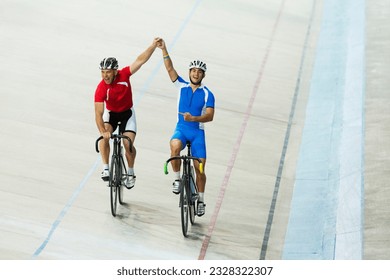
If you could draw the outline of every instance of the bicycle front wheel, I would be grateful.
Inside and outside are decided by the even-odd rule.
[[[124,199],[124,191],[123,193],[124,187],[125,182],[126,184],[127,174],[127,170],[125,166],[125,163],[123,158],[122,156],[120,160],[121,164],[121,172],[120,176],[122,179],[121,178],[121,183],[118,189],[118,194],[119,202],[122,206],[124,202],[123,197]]]
[[[187,180],[182,180],[182,183],[180,195],[181,217],[182,232],[185,238],[186,237],[189,235],[187,234],[188,228],[188,224],[189,208],[188,189],[188,184]]]
[[[118,173],[119,173],[119,163],[117,158],[113,156],[112,158],[110,172],[110,181],[109,179],[110,194],[111,212],[114,217],[116,216],[117,203],[118,199],[118,195],[120,188],[120,181],[121,179]]]

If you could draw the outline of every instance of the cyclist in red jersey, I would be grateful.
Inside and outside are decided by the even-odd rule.
[[[140,54],[132,64],[119,70],[117,60],[112,57],[105,58],[101,61],[100,66],[102,80],[97,86],[94,99],[95,105],[95,118],[97,127],[101,135],[104,139],[100,143],[100,149],[103,165],[103,170],[101,176],[104,181],[108,181],[109,177],[109,157],[110,151],[109,140],[113,132],[119,127],[119,132],[129,137],[134,143],[137,130],[135,112],[133,106],[133,100],[130,77],[138,71],[143,64],[147,62],[155,50],[161,38],[155,38],[152,43],[145,51]],[[134,171],[134,165],[136,154],[136,150],[134,146],[130,154],[128,141],[124,141],[125,153],[128,165],[128,177],[126,181],[126,186],[129,190],[134,186],[136,177]]]

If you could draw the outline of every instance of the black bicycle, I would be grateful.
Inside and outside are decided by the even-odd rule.
[[[120,204],[123,204],[123,189],[126,182],[127,176],[127,169],[124,160],[123,147],[121,144],[121,139],[125,139],[129,142],[130,152],[132,152],[132,142],[130,138],[124,135],[120,134],[112,134],[110,139],[113,139],[113,150],[110,165],[109,177],[109,181],[108,185],[110,189],[111,212],[114,217],[116,216],[117,202],[119,201]],[[97,139],[95,144],[96,150],[99,154],[98,142],[104,138],[102,136]]]
[[[188,218],[190,218],[191,224],[194,224],[197,213],[197,201],[199,197],[198,193],[198,189],[196,183],[194,175],[194,168],[192,164],[192,160],[195,160],[199,162],[199,168],[201,173],[203,173],[203,164],[200,159],[192,156],[191,153],[191,143],[187,141],[187,155],[171,157],[165,162],[164,169],[164,173],[168,175],[168,163],[173,160],[182,160],[183,164],[182,170],[182,174],[180,186],[180,195],[179,206],[181,210],[181,218],[182,232],[185,237],[189,236],[188,235]]]

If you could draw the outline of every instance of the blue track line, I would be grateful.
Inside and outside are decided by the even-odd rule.
[[[74,192],[69,200],[56,219],[53,223],[48,235],[44,241],[34,253],[32,257],[33,259],[37,258],[47,245],[55,231],[74,202],[85,186],[87,182],[91,176],[94,172],[98,164],[100,157],[99,157],[89,171],[77,188]]]
[[[80,184],[76,189],[69,200],[56,219],[53,223],[46,238],[43,242],[34,253],[32,256],[32,259],[36,259],[42,252],[50,241],[53,235],[67,213],[73,204],[76,199],[83,189],[91,176],[95,171],[100,161],[100,157],[99,156]],[[174,37],[173,41],[170,45],[170,49],[174,49],[174,46],[189,22],[199,5],[203,0],[197,0],[194,4],[191,10],[186,17],[180,27],[178,31]],[[134,103],[134,107],[140,102],[144,95],[144,94],[151,85],[157,74],[159,70],[162,65],[162,61],[160,61],[152,72],[143,86],[137,98]]]
[[[307,107],[305,124],[302,137],[288,227],[283,252],[283,259],[318,259],[322,260],[343,259],[362,259],[362,214],[363,186],[362,167],[364,166],[363,145],[364,112],[363,108],[364,88],[364,18],[365,0],[325,0],[324,11],[311,83],[310,94]]]
[[[272,200],[269,211],[265,230],[262,243],[260,254],[260,260],[265,260],[268,248],[268,244],[270,237],[277,200],[284,167],[284,164],[286,156],[292,127],[295,113],[296,105],[298,98],[300,90],[302,73],[305,62],[309,39],[310,38],[313,18],[316,6],[316,1],[314,0],[312,6],[310,14],[310,18],[308,24],[304,42],[302,52],[298,75],[293,98],[291,106],[289,118],[284,140],[275,183]]]

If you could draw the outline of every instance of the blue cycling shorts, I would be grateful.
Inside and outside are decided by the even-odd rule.
[[[206,151],[205,134],[204,130],[190,127],[188,126],[180,125],[178,124],[171,139],[171,140],[175,139],[179,139],[181,141],[182,145],[182,151],[186,146],[188,140],[191,144],[191,150],[192,156],[200,158],[206,158]]]

